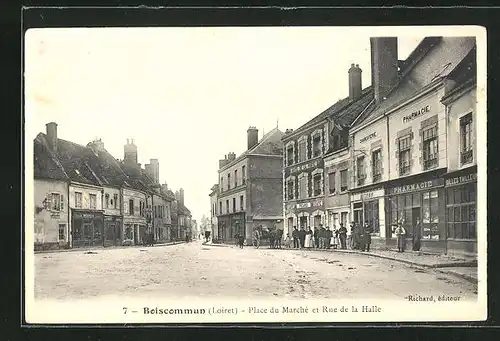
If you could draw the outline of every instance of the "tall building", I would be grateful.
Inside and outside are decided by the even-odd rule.
[[[253,229],[261,226],[265,232],[275,229],[283,229],[282,222],[283,217],[282,206],[282,146],[281,139],[283,134],[279,129],[275,128],[263,136],[261,140],[258,139],[258,130],[254,127],[250,127],[247,132],[247,150],[237,157],[232,151],[219,161],[219,167],[218,174],[219,178],[216,211],[217,222],[218,226],[217,233],[218,238],[225,242],[233,242],[236,235],[245,234],[247,245],[251,243]]]
[[[456,169],[468,168],[474,161],[463,163],[455,162],[462,151],[458,146],[460,131],[460,118],[465,115],[463,121],[464,141],[469,141],[472,126],[465,122],[474,115],[475,105],[463,109],[475,99],[472,81],[464,85],[456,80],[468,69],[461,67],[476,45],[474,37],[426,37],[404,61],[397,60],[397,37],[378,37],[371,40],[374,99],[374,109],[356,121],[350,131],[352,170],[350,187],[351,207],[354,221],[361,222],[367,221],[375,227],[373,244],[394,245],[396,240],[393,230],[394,224],[402,223],[407,232],[407,243],[416,249],[434,251],[448,251],[461,248],[472,249],[475,242],[475,218],[464,221],[461,217],[457,224],[461,231],[453,243],[450,235],[455,227],[455,221],[449,223],[451,211],[457,217],[462,214],[461,206],[473,206],[470,198],[456,205],[460,214],[456,213],[454,201],[450,203],[452,191],[446,191],[445,182],[448,167]],[[473,148],[473,142],[464,142],[467,147],[463,147],[465,158]],[[455,92],[463,95],[448,96],[450,91],[460,85],[462,89]],[[471,239],[472,243],[458,241],[463,236]],[[467,216],[471,210],[463,209]]]

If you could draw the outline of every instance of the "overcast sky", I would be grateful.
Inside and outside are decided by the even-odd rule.
[[[158,158],[160,163],[160,182],[167,182],[172,191],[184,187],[186,204],[197,220],[210,213],[209,191],[217,180],[218,160],[229,152],[241,153],[246,150],[246,130],[251,124],[259,129],[259,136],[275,127],[279,119],[279,129],[297,128],[340,99],[348,95],[348,69],[351,63],[358,63],[363,71],[363,87],[370,85],[370,29],[354,31],[348,28],[298,28],[123,28],[40,29],[27,31],[25,45],[25,90],[26,94],[25,113],[27,138],[32,140],[40,132],[45,132],[45,124],[51,121],[58,123],[58,137],[84,145],[97,137],[102,139],[107,150],[117,158],[123,159],[123,148],[127,138],[134,138],[138,149],[139,162],[144,165],[152,158]],[[399,59],[405,59],[423,37],[416,31],[406,32],[399,40]]]

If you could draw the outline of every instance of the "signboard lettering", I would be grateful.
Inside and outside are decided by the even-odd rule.
[[[317,159],[316,161],[311,162],[298,166],[292,168],[291,171],[293,173],[299,172],[302,171],[315,167],[317,167],[319,163]]]
[[[363,143],[377,136],[377,133],[375,132],[372,133],[360,139],[360,143]]]
[[[392,194],[399,194],[411,192],[420,190],[428,188],[436,187],[442,185],[443,183],[442,179],[434,179],[436,180],[431,180],[412,184],[408,185],[400,186],[392,188],[391,191]]]
[[[307,208],[311,207],[311,203],[307,202],[308,203],[301,203],[297,204],[297,208],[299,209],[303,208]]]
[[[313,206],[316,207],[324,206],[323,205],[323,201],[321,200],[317,200],[313,202]]]
[[[457,184],[470,182],[478,180],[477,179],[477,173],[473,173],[468,175],[451,178],[446,180],[446,186],[456,185]]]
[[[383,188],[381,189],[377,189],[372,191],[364,192],[358,194],[354,194],[352,197],[352,201],[367,200],[378,197],[384,196],[384,190]]]
[[[430,105],[426,105],[428,106],[423,107],[416,111],[415,111],[408,115],[403,117],[403,123],[406,123],[422,115],[430,112]]]

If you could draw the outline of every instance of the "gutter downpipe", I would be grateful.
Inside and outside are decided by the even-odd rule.
[[[387,158],[388,162],[387,173],[387,180],[390,180],[390,173],[391,169],[390,160],[391,160],[390,155],[391,151],[390,146],[390,132],[389,119],[389,115],[385,114],[386,118],[386,124],[387,146]],[[387,244],[388,238],[392,239],[392,229],[390,223],[387,219],[390,208],[385,206],[384,204],[385,210],[385,218],[386,224],[389,228],[386,227],[386,246]],[[389,198],[390,199],[385,202],[387,203],[391,202],[392,203],[391,199]],[[388,237],[388,232],[391,232]]]
[[[73,227],[71,223],[71,217],[70,198],[70,185],[71,181],[68,181],[67,196],[67,205],[66,205],[68,212],[68,244],[69,248],[72,248],[73,246],[73,242],[72,237],[73,233],[72,228]]]

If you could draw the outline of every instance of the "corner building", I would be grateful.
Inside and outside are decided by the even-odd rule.
[[[354,172],[351,181],[351,203],[354,220],[358,222],[369,220],[378,236],[373,243],[395,244],[396,237],[393,233],[393,224],[402,223],[407,232],[407,246],[411,247],[413,239],[420,240],[420,250],[447,251],[445,177],[447,170],[447,120],[446,109],[441,100],[446,94],[449,87],[446,78],[456,68],[475,46],[475,38],[449,37],[427,37],[421,42],[404,62],[397,59],[397,37],[371,38],[373,82],[375,94],[375,107],[367,116],[359,120],[351,131],[353,145],[352,158]]]
[[[269,132],[259,141],[258,136],[258,130],[254,127],[250,127],[247,132],[247,150],[238,157],[232,152],[219,161],[219,168],[218,173],[219,177],[216,212],[217,230],[217,237],[226,243],[234,243],[236,234],[244,234],[248,245],[252,242],[253,227],[263,226],[264,230],[283,229],[282,194],[283,187],[281,174],[282,166],[282,146],[281,139],[283,134],[277,127]]]

